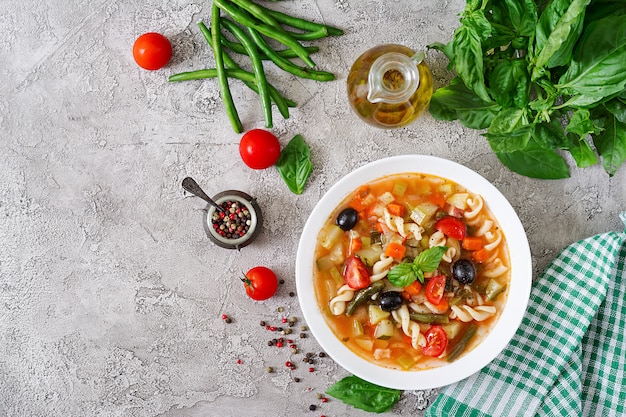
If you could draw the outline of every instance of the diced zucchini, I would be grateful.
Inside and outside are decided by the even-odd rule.
[[[320,245],[326,249],[331,249],[339,240],[342,236],[344,232],[338,225],[332,224],[326,229],[324,234],[321,240]]]
[[[316,260],[316,264],[318,269],[318,271],[323,272],[330,270],[331,268],[335,266],[335,265],[330,258],[330,255],[326,255]]]
[[[401,366],[406,370],[412,368],[414,364],[415,366],[416,361],[414,357],[406,353],[397,358],[397,363]]]
[[[402,196],[404,195],[406,191],[408,186],[406,182],[401,181],[397,181],[394,185],[391,193],[397,196]]]
[[[373,350],[374,343],[373,339],[372,341],[369,337],[360,337],[354,339],[355,343],[365,350],[369,352]]]
[[[420,181],[422,182],[416,182],[416,183],[414,187],[414,192],[418,194],[425,195],[430,195],[432,191],[431,187],[429,183],[424,181]]]
[[[392,193],[387,191],[387,192],[384,193],[378,198],[383,204],[385,206],[394,201],[395,201],[395,198]]]
[[[459,333],[463,327],[462,323],[458,321],[452,321],[449,323],[441,326],[444,330],[445,331],[448,338],[448,340],[454,339]]]
[[[439,207],[435,204],[427,202],[425,202],[418,205],[411,211],[410,218],[416,223],[421,226],[422,226],[434,216],[437,211]]]
[[[354,336],[359,336],[364,335],[364,329],[362,324],[360,321],[360,320],[355,319],[353,322],[353,332]]]
[[[355,255],[359,257],[366,265],[371,266],[380,259],[380,256],[382,252],[382,246],[377,244],[376,245],[372,245],[368,248],[364,248],[356,252]]]
[[[453,183],[447,182],[445,183],[440,185],[439,188],[439,192],[443,193],[446,198],[454,193],[455,193],[456,189],[455,185]]]
[[[374,338],[382,340],[387,340],[394,336],[395,332],[395,327],[391,320],[387,319],[382,319],[377,325],[374,332]]]
[[[371,237],[363,237],[361,238],[362,248],[366,249],[370,247],[371,245]]]
[[[370,324],[374,325],[379,324],[382,320],[386,320],[390,316],[390,312],[383,311],[379,306],[371,303],[368,307],[369,318]]]
[[[342,241],[338,241],[332,248],[332,249],[329,255],[332,262],[337,265],[342,265],[345,260],[344,249]]]
[[[492,301],[496,299],[498,295],[504,291],[506,287],[503,283],[502,285],[498,280],[492,278],[488,281],[485,292],[487,302],[488,301]]]
[[[464,211],[467,207],[467,200],[470,194],[466,193],[455,193],[446,199],[446,203],[447,203]]]
[[[332,267],[329,271],[330,274],[333,279],[337,285],[339,285],[343,283],[343,278],[337,267]]]

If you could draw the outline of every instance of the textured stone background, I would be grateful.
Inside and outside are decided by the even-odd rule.
[[[315,396],[347,374],[329,358],[319,359],[312,374],[301,360],[303,353],[320,351],[313,337],[296,340],[302,354],[266,346],[272,334],[259,327],[260,319],[279,325],[281,317],[300,317],[293,274],[297,242],[309,212],[323,193],[347,172],[368,162],[391,155],[422,153],[448,158],[471,167],[493,182],[508,197],[527,230],[537,273],[541,271],[564,245],[593,234],[620,229],[618,212],[626,208],[625,167],[610,179],[600,167],[572,171],[571,179],[544,182],[521,177],[503,168],[480,135],[455,123],[439,123],[427,115],[405,129],[385,131],[369,127],[353,116],[346,99],[345,80],[350,65],[364,50],[381,43],[399,43],[416,48],[450,38],[464,4],[461,0],[412,1],[306,0],[272,4],[289,12],[345,28],[346,36],[316,42],[322,48],[315,58],[321,68],[337,73],[338,81],[323,84],[294,78],[268,67],[268,78],[299,105],[285,121],[275,112],[275,132],[283,144],[300,132],[311,147],[315,168],[303,196],[292,195],[274,169],[251,171],[237,157],[239,137],[230,130],[214,81],[167,84],[168,74],[213,66],[213,57],[195,24],[210,17],[210,2],[193,0],[97,1],[8,0],[0,14],[0,290],[0,416],[218,416],[367,415],[333,400],[323,404]],[[256,196],[266,217],[259,240],[239,253],[210,245],[201,226],[202,202],[184,195],[179,182],[190,174],[211,194],[235,187]],[[137,35],[156,30],[171,38],[175,53],[169,66],[155,73],[142,70],[134,64],[130,50]],[[245,297],[238,276],[254,265],[269,265],[285,282],[273,299],[258,304]],[[256,96],[238,84],[233,84],[233,93],[246,129],[264,126]],[[389,415],[420,415],[437,393],[433,391],[407,392]],[[436,86],[451,78],[442,55],[430,54]],[[290,359],[299,367],[291,372],[282,364]],[[235,322],[225,325],[220,314],[229,314]],[[320,405],[316,412],[307,411],[310,403]],[[268,365],[277,369],[272,375],[264,371]]]

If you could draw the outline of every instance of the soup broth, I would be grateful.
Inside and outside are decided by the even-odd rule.
[[[352,351],[369,361],[384,367],[412,371],[442,366],[461,357],[479,344],[495,324],[507,300],[510,277],[510,262],[505,236],[480,195],[475,194],[456,183],[440,177],[416,173],[404,173],[381,178],[358,188],[343,201],[326,221],[317,238],[315,256],[314,279],[317,301],[332,331]]]

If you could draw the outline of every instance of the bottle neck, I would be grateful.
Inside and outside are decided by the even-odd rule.
[[[368,79],[369,86],[368,97],[368,101],[375,103],[381,102],[392,103],[400,103],[408,100],[415,92],[419,85],[419,73],[416,62],[409,57],[401,53],[395,52],[390,52],[382,55],[376,59],[370,68]]]

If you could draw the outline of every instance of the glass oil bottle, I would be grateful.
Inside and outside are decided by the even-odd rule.
[[[391,44],[385,44],[369,49],[360,56],[351,67],[347,80],[347,91],[350,104],[359,117],[369,124],[383,128],[395,128],[405,126],[412,122],[428,108],[433,91],[432,76],[430,70],[424,60],[424,52],[415,53],[412,49],[401,45]]]

